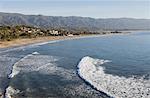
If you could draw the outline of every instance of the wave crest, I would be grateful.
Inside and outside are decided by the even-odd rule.
[[[33,53],[26,56],[17,62],[13,65],[12,72],[9,76],[9,78],[13,78],[13,77],[21,72],[25,72],[38,71],[43,68],[47,66],[47,64],[52,65],[53,65],[54,62],[58,60],[58,58],[52,56],[42,55],[41,55],[37,52],[33,52]]]
[[[83,57],[81,61],[79,62],[78,67],[78,73],[81,78],[88,82],[98,90],[104,92],[109,95],[116,98],[150,98],[150,80],[139,79],[133,78],[135,77],[128,78],[116,76],[114,76],[110,74],[106,74],[104,71],[104,69],[101,65],[110,61],[106,60],[95,59],[87,56],[88,57]]]

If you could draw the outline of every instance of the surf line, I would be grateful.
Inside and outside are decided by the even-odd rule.
[[[77,70],[76,71],[77,76],[88,86],[89,86],[93,89],[101,94],[100,96],[104,96],[110,98],[116,98],[114,97],[113,97],[104,92],[99,90],[95,87],[89,82],[81,76],[80,75],[80,71],[79,73],[80,68],[78,67],[80,66],[79,63],[81,62],[79,62],[76,67]],[[81,61],[83,58],[80,59],[80,60]]]
[[[16,76],[19,72],[20,71],[17,71],[15,67],[17,63],[17,62],[13,64],[11,70],[10,74],[7,75],[8,82],[5,88],[4,92],[2,96],[2,98],[12,98],[10,94],[9,95],[8,90],[10,90],[10,89],[15,91],[15,89],[11,88],[9,84],[12,78]],[[19,61],[26,58],[28,56],[37,55],[40,53],[36,52],[34,52],[32,53],[27,55],[27,56],[20,58],[20,60]]]

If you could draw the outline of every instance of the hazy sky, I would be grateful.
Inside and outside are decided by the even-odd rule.
[[[118,18],[122,17],[139,18],[146,18],[150,19],[150,0],[0,0],[0,12],[22,13],[25,14],[39,14],[53,16],[82,16],[86,17],[103,18]]]

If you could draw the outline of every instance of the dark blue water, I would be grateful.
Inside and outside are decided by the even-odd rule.
[[[117,75],[130,76],[134,75],[141,76],[145,75],[150,74],[150,32],[139,32],[137,33],[125,35],[118,35],[102,37],[88,38],[74,40],[64,41],[57,43],[51,44],[47,44],[37,48],[33,48],[33,51],[37,51],[42,54],[46,54],[50,55],[63,57],[62,61],[60,61],[60,65],[59,66],[67,68],[75,68],[75,66],[82,57],[86,56],[90,56],[96,58],[111,60],[112,62],[108,65],[104,65],[106,68],[106,72]]]
[[[8,49],[4,50],[4,49],[0,50],[0,54],[1,58],[5,57],[7,57],[8,58],[3,60],[1,59],[0,62],[1,66],[1,70],[6,70],[6,74],[10,74],[13,64],[23,58],[23,57],[36,51],[37,52],[41,54],[39,55],[44,55],[53,56],[62,58],[55,62],[57,67],[62,68],[66,70],[72,70],[73,77],[72,81],[64,79],[64,78],[59,76],[58,74],[56,75],[47,75],[39,74],[39,73],[35,71],[28,73],[23,73],[18,75],[14,78],[10,80],[9,79],[9,85],[10,85],[15,88],[19,89],[23,91],[21,94],[15,95],[15,97],[21,98],[20,96],[30,96],[36,97],[42,95],[40,96],[51,97],[69,97],[76,98],[78,95],[78,98],[88,97],[92,98],[96,98],[100,97],[104,98],[108,96],[107,95],[101,94],[90,87],[83,82],[78,76],[75,72],[76,72],[76,67],[81,59],[85,56],[89,56],[95,58],[110,60],[112,61],[103,65],[101,65],[105,67],[105,72],[109,74],[120,76],[129,77],[133,76],[140,77],[145,76],[145,79],[149,79],[150,73],[150,32],[137,32],[133,33],[124,35],[117,35],[97,37],[86,38],[70,40],[61,41],[59,42],[46,44],[38,46],[18,48],[16,48],[13,50]],[[2,79],[7,77],[7,75],[3,75],[2,71],[1,73],[1,81],[5,81]],[[78,90],[72,89],[76,86],[79,86]],[[26,92],[27,88],[31,89],[30,93]],[[68,90],[72,90],[71,94],[69,93],[68,95]],[[8,68],[3,69],[3,66],[8,66]],[[2,84],[0,81],[0,87],[3,88]],[[66,90],[61,90],[65,88],[70,88]],[[14,58],[13,60],[7,59],[9,58]],[[40,88],[41,87],[45,88],[44,90]],[[51,90],[51,93],[47,91]],[[83,89],[83,92],[79,91]],[[80,88],[81,84],[83,86]],[[7,82],[6,82],[7,86],[8,84]],[[46,82],[45,84],[42,82]],[[32,89],[34,89],[36,89],[32,91]],[[21,82],[18,81],[23,81]],[[40,93],[37,92],[42,92]]]

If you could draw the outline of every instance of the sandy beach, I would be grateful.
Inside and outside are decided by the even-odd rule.
[[[48,36],[44,37],[30,38],[15,39],[10,41],[0,41],[0,48],[6,48],[13,47],[17,46],[26,45],[32,44],[45,42],[49,41],[60,40],[65,40],[74,39],[86,37],[93,37],[108,36],[115,35],[130,34],[128,33],[119,33],[117,34],[91,34],[81,35],[67,36]]]
[[[0,41],[0,48],[5,48],[17,46],[24,45],[32,44],[36,43],[40,43],[48,41],[58,40],[69,39],[73,39],[89,36],[94,36],[92,35],[78,35],[74,36],[50,36],[44,37],[30,38],[16,39],[15,39],[11,41]],[[93,35],[96,36],[98,35]]]
[[[5,48],[12,47],[16,46],[25,45],[31,44],[44,42],[48,41],[57,40],[70,39],[82,37],[84,36],[82,35],[78,36],[74,36],[72,37],[66,36],[50,36],[44,37],[30,38],[16,39],[15,39],[11,41],[0,41],[0,48]],[[88,35],[83,35],[86,36],[90,36]]]

